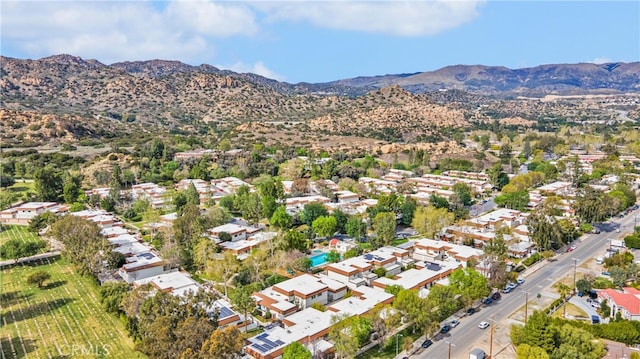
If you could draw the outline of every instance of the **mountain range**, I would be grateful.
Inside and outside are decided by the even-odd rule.
[[[469,126],[471,120],[515,118],[516,122],[537,120],[542,105],[548,118],[567,116],[537,102],[504,105],[511,97],[542,97],[546,95],[619,94],[640,92],[640,62],[629,63],[544,65],[522,69],[476,65],[470,66],[456,65],[429,72],[352,78],[317,84],[306,83],[288,84],[249,73],[237,73],[205,64],[194,66],[175,61],[158,60],[123,62],[108,65],[70,55],[57,55],[36,60],[18,59],[0,56],[0,106],[4,139],[19,136],[15,145],[20,145],[24,140],[41,141],[57,136],[66,139],[129,130],[137,124],[143,132],[153,128],[194,133],[207,133],[213,127],[218,134],[238,128],[240,124],[248,122],[267,124],[272,132],[276,126],[297,126],[295,130],[315,134],[354,136],[394,142],[414,142],[438,138],[442,128],[454,129]],[[586,113],[573,111],[573,116],[584,117]],[[34,128],[33,133],[24,131],[25,127]],[[49,115],[57,116],[55,125]]]

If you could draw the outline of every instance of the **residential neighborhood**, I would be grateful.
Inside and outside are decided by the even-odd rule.
[[[574,250],[574,241],[598,228],[581,225],[580,197],[586,195],[571,182],[557,181],[535,185],[527,190],[527,200],[520,204],[499,201],[511,193],[500,192],[487,173],[454,171],[416,176],[412,171],[391,169],[382,178],[360,177],[352,191],[329,179],[304,182],[281,181],[282,196],[273,203],[283,211],[279,216],[275,209],[272,217],[254,216],[251,208],[236,203],[241,195],[247,198],[266,196],[265,189],[278,183],[254,185],[234,177],[212,180],[182,179],[172,188],[151,183],[133,184],[130,190],[119,189],[117,201],[130,204],[148,203],[149,219],[137,224],[119,214],[98,208],[74,210],[67,204],[52,202],[26,202],[0,211],[0,222],[5,225],[30,225],[33,219],[46,213],[58,216],[74,216],[96,224],[112,252],[122,256],[122,265],[114,270],[102,269],[96,275],[102,284],[112,281],[127,283],[132,289],[148,288],[182,298],[200,291],[212,291],[218,298],[206,311],[216,317],[219,329],[232,325],[247,333],[243,346],[244,355],[261,359],[282,357],[284,348],[296,341],[318,357],[342,356],[331,332],[338,318],[345,320],[351,317],[377,315],[392,308],[401,291],[413,291],[426,301],[434,287],[444,288],[459,285],[455,272],[465,273],[472,267],[488,285],[479,297],[469,297],[463,306],[454,306],[445,318],[456,317],[463,321],[471,312],[465,309],[492,302],[483,299],[489,294],[515,287],[532,267],[544,265],[540,260]],[[230,270],[255,262],[254,254],[265,251],[273,253],[287,241],[286,234],[301,240],[295,261],[284,258],[274,274],[280,277],[278,282],[249,293],[250,307],[240,307],[228,292],[239,290],[238,272],[212,276],[201,270],[185,270],[175,259],[162,258],[167,249],[158,247],[149,238],[174,231],[191,202],[200,216],[215,208],[223,213],[228,210],[220,205],[227,201],[239,215],[247,214],[246,218],[223,215],[216,225],[202,228],[197,245],[207,249],[206,260],[200,263],[207,273],[219,273],[221,267],[234,263]],[[594,303],[605,303],[610,309],[603,318],[637,320],[639,291],[632,287],[595,289]],[[491,203],[488,209],[474,213],[469,210],[460,218],[403,211],[393,201],[403,198],[433,212],[440,201],[457,201],[465,192],[469,196],[466,205]],[[581,260],[594,262],[598,254],[605,258],[617,256],[627,250],[620,231],[615,230],[608,250]],[[602,176],[602,184],[590,183],[589,196],[607,196],[621,180],[619,176]],[[337,215],[350,217],[357,229],[338,231],[335,222],[325,234],[319,221]],[[539,238],[541,221],[551,225],[566,223],[573,229],[555,239]],[[371,214],[391,210],[392,231],[390,239],[384,239],[378,216]],[[101,187],[85,191],[86,195],[103,201],[114,194],[112,188]],[[580,168],[588,169],[593,157],[579,158]],[[638,189],[637,177],[632,177],[628,188],[635,193]],[[509,184],[518,183],[518,176],[527,178],[531,173],[511,175]],[[307,227],[306,234],[290,229],[295,223]],[[392,333],[400,328],[399,322],[384,329]],[[599,218],[618,215],[618,210],[612,210]],[[186,196],[185,203],[176,202],[177,195]],[[441,327],[440,319],[431,328]]]

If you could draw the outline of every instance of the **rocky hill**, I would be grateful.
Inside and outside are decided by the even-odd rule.
[[[341,136],[349,139],[348,143],[356,143],[355,138],[372,139],[372,143],[437,141],[447,140],[456,129],[470,126],[469,121],[499,120],[509,125],[532,126],[544,111],[546,119],[563,118],[568,119],[611,117],[606,111],[594,112],[593,107],[569,101],[546,102],[535,99],[505,99],[502,95],[542,95],[593,91],[615,93],[640,91],[640,63],[596,65],[592,64],[562,65],[546,65],[528,69],[512,70],[502,67],[474,66],[453,66],[432,72],[355,78],[324,84],[290,84],[269,79],[253,74],[240,74],[207,65],[194,66],[175,61],[156,60],[115,63],[110,65],[69,55],[58,55],[36,60],[22,60],[0,56],[0,102],[3,143],[16,146],[26,143],[37,143],[130,135],[133,131],[153,133],[168,131],[186,134],[204,134],[245,133],[247,142],[258,136],[276,141],[299,141],[304,145],[323,136],[338,144]],[[259,132],[248,130],[254,127],[238,126],[247,123],[261,123]],[[638,107],[634,98],[625,102]]]

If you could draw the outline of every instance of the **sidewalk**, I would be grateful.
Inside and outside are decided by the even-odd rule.
[[[61,251],[52,251],[50,252],[43,253],[28,257],[21,258],[17,261],[11,260],[0,261],[0,268],[9,267],[23,264],[35,261],[40,260],[56,257],[61,255]]]

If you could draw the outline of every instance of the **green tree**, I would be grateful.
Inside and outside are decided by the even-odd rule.
[[[107,312],[112,313],[116,313],[120,311],[120,305],[122,301],[126,295],[129,291],[129,286],[127,283],[117,282],[107,282],[100,286],[99,294],[100,296],[100,301],[103,307]]]
[[[531,346],[527,344],[520,344],[516,349],[517,359],[549,359],[549,355],[541,348],[537,346]]]
[[[584,222],[589,223],[593,223],[602,221],[612,214],[614,210],[611,204],[607,199],[607,195],[604,193],[589,186],[584,187],[579,189],[576,195],[573,205],[577,216]]]
[[[202,345],[198,358],[207,359],[233,359],[238,357],[242,352],[242,348],[244,344],[244,340],[241,332],[234,326],[228,326],[224,328],[219,328],[213,331],[210,336]]]
[[[63,191],[63,181],[60,172],[51,166],[44,166],[46,167],[35,170],[33,174],[35,190],[38,200],[45,201],[58,201]]]
[[[359,241],[362,238],[366,235],[366,224],[362,220],[361,216],[353,216],[348,219],[346,225],[345,223],[345,228],[347,235]]]
[[[312,359],[312,353],[304,346],[297,341],[293,341],[283,349],[282,359]]]
[[[429,203],[434,207],[438,209],[441,208],[445,208],[445,209],[449,208],[449,203],[447,199],[445,197],[439,196],[435,194],[431,194],[429,199]]]
[[[42,270],[38,270],[27,277],[27,283],[30,284],[35,284],[40,288],[41,288],[44,282],[51,279],[51,275],[47,272]]]
[[[253,311],[256,306],[256,302],[252,294],[253,292],[249,286],[238,286],[234,292],[230,299],[236,308],[244,314],[245,322],[245,326],[244,331],[247,332],[248,317],[248,313]]]
[[[468,305],[472,303],[473,301],[487,296],[490,292],[487,278],[472,268],[459,268],[452,273],[449,278],[450,285],[457,293],[461,295],[461,299]]]
[[[63,197],[65,203],[70,204],[77,202],[79,197],[81,194],[81,177],[72,175],[71,173],[67,173],[64,177],[63,184],[63,193],[62,197]]]
[[[262,216],[265,218],[271,218],[274,213],[278,207],[275,197],[268,195],[264,195],[259,199],[261,200]]]
[[[326,261],[331,263],[335,263],[339,262],[341,257],[339,252],[336,251],[336,250],[332,250],[326,254]]]
[[[376,247],[381,247],[390,244],[393,239],[394,241],[396,234],[396,217],[395,213],[391,212],[380,212],[375,217],[372,222],[373,228],[376,234],[375,241],[371,243]]]
[[[566,297],[568,296],[572,289],[570,286],[561,282],[557,282],[554,286],[555,286],[562,300],[563,312],[563,318],[566,318]]]
[[[50,212],[45,212],[38,215],[29,220],[29,224],[28,229],[29,231],[37,234],[38,233],[49,225],[55,222],[58,217],[54,213]]]
[[[580,292],[584,294],[585,293],[590,293],[592,289],[592,281],[586,278],[583,278],[576,281],[576,289]]]
[[[354,358],[360,347],[368,338],[371,327],[365,318],[357,316],[336,315],[332,319],[332,324],[333,324],[329,330],[329,339],[334,343],[335,353],[337,358]]]
[[[282,249],[286,251],[297,250],[303,252],[307,250],[309,246],[309,242],[306,238],[304,234],[296,230],[292,229],[287,231],[283,234],[283,239],[281,243]]]
[[[432,238],[445,227],[451,225],[454,221],[454,214],[449,212],[446,208],[437,208],[430,206],[425,207],[418,207],[414,215],[412,223],[412,227],[421,234],[428,238]]]
[[[14,238],[7,241],[2,245],[0,247],[0,257],[11,259],[13,259],[17,262],[21,258],[28,257],[37,254],[40,250],[46,246],[45,242],[40,240],[27,242],[16,238]]]
[[[74,263],[81,273],[89,273],[95,276],[103,269],[103,262],[106,258],[106,253],[110,252],[109,244],[101,233],[101,229],[95,222],[72,215],[60,217],[51,227],[51,235],[64,245],[63,253],[70,261]]]
[[[417,329],[426,334],[431,334],[427,332],[432,328],[436,318],[432,314],[432,308],[428,300],[419,297],[417,290],[400,290],[397,294],[396,299],[394,302],[394,308],[402,312],[406,318],[414,323],[414,331]]]
[[[436,309],[435,311],[438,322],[443,320],[454,314],[455,312],[461,308],[461,303],[458,299],[458,293],[456,293],[456,289],[451,286],[442,286],[436,285],[430,289],[426,299],[430,302],[430,307]]]
[[[383,345],[391,330],[396,327],[400,320],[400,316],[398,312],[394,310],[389,304],[379,304],[367,313],[366,317],[371,325],[372,332],[376,333],[378,337],[378,341],[379,351],[382,351]]]
[[[284,230],[290,228],[293,222],[293,218],[286,212],[286,207],[282,205],[276,209],[271,217],[270,222],[271,226]]]
[[[309,226],[312,226],[312,223],[319,217],[329,215],[327,210],[322,203],[317,202],[313,202],[305,205],[303,210],[300,214],[301,221]]]
[[[544,251],[554,248],[558,248],[562,245],[563,234],[555,218],[552,214],[550,208],[546,206],[543,206],[536,211],[533,211],[529,216],[526,221],[532,241],[535,243],[539,251]]]
[[[412,222],[414,214],[417,208],[416,200],[410,197],[407,197],[400,206],[400,212],[402,215],[402,224],[406,225],[410,225]]]
[[[6,174],[2,174],[4,175],[0,176],[0,188],[6,188],[11,186],[15,184],[15,179],[11,176]]]
[[[331,216],[333,216],[336,220],[336,231],[340,232],[341,233],[346,233],[346,224],[350,216],[341,210],[340,209],[336,209],[332,212]]]
[[[464,205],[467,206],[471,203],[472,195],[471,187],[465,183],[459,182],[455,184],[454,184],[452,188],[452,191],[458,195]]]
[[[502,194],[495,197],[494,201],[498,206],[521,211],[525,210],[530,200],[530,196],[528,191],[524,190],[522,191],[516,191]]]
[[[507,174],[502,170],[502,164],[498,162],[491,167],[487,172],[489,179],[490,183],[496,188],[500,190],[509,182],[509,178]]]
[[[331,216],[320,216],[313,221],[312,226],[313,230],[321,237],[325,238],[330,236],[334,234],[336,230],[337,226],[337,222],[335,217]]]

